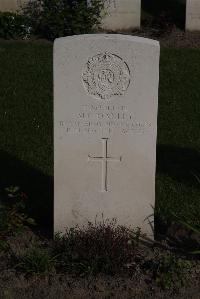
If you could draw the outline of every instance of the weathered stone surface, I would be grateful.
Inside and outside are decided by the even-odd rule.
[[[186,7],[186,30],[193,31],[199,31],[200,29],[200,1],[198,0],[187,0]]]
[[[152,214],[155,200],[155,177],[157,114],[159,69],[159,45],[158,41],[124,35],[105,35],[97,34],[68,37],[57,39],[54,45],[54,127],[55,175],[54,224],[55,232],[64,231],[65,227],[72,227],[77,224],[82,225],[90,221],[116,218],[118,223],[126,226],[141,227],[143,231],[150,235],[151,229],[146,218]]]

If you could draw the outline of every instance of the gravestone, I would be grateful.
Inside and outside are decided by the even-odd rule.
[[[0,0],[0,11],[4,12],[9,11],[11,12],[15,12],[21,9],[21,8],[24,4],[28,3],[29,0]]]
[[[110,35],[98,34],[77,36],[56,39],[54,45],[54,173],[55,177],[54,186],[55,193],[54,214],[54,230],[63,232],[65,228],[105,219],[116,219],[118,224],[135,227],[139,226],[149,237],[152,232],[148,221],[154,220],[147,217],[152,216],[155,200],[155,176],[157,115],[159,68],[159,43],[153,40],[125,35]]]
[[[200,0],[187,0],[186,7],[186,30],[193,31],[199,31],[200,29]]]
[[[140,27],[141,13],[141,0],[106,0],[105,3],[105,9],[104,9],[106,14],[102,21],[101,27],[106,30],[114,30],[112,31],[121,30],[129,30]]]

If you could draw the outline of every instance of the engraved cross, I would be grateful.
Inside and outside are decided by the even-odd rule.
[[[88,161],[97,162],[101,162],[102,164],[102,192],[107,192],[108,190],[108,162],[120,162],[122,161],[122,157],[109,157],[108,154],[108,138],[102,138],[102,156],[96,157],[95,157],[88,155]]]

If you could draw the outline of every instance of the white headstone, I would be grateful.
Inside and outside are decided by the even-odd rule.
[[[193,31],[199,31],[200,29],[200,0],[187,0],[186,9],[186,30]]]
[[[140,26],[141,14],[141,0],[106,0],[105,3],[105,8],[106,16],[103,18],[101,27],[106,30],[128,30],[141,27]]]
[[[62,231],[67,227],[72,227],[76,225],[83,225],[90,221],[115,218],[118,224],[135,227],[139,226],[148,236],[152,233],[147,218],[152,214],[155,201],[155,178],[157,115],[159,68],[159,43],[153,40],[123,35],[105,35],[104,34],[75,36],[56,39],[54,46],[54,162],[55,187],[54,210],[55,232]]]
[[[29,2],[29,0],[0,0],[0,11],[4,12],[7,11],[15,12],[21,9],[21,7],[25,4]]]

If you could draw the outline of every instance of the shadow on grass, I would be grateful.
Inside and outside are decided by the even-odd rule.
[[[156,237],[169,235],[171,240],[173,236],[179,239],[179,244],[186,244],[183,246],[196,244],[196,237],[195,235],[193,241],[190,234],[193,232],[184,225],[180,223],[180,219],[189,223],[194,223],[193,227],[199,224],[198,200],[200,192],[200,154],[197,150],[193,149],[176,147],[164,145],[157,145],[157,184],[156,209],[160,210],[155,214],[155,231]],[[174,219],[172,212],[176,215],[182,215]],[[162,190],[161,193],[157,190]],[[169,178],[173,181],[168,180]]]
[[[2,188],[7,187],[12,185],[21,187],[19,188],[28,195],[28,203],[29,215],[35,219],[39,230],[47,236],[53,236],[53,177],[45,175],[42,172],[35,169],[26,163],[17,159],[4,151],[0,151],[0,164],[1,168],[0,175],[0,187]],[[199,183],[193,174],[200,175],[200,154],[196,150],[163,145],[158,145],[157,150],[157,174],[166,174],[179,182],[199,188]],[[159,224],[155,226],[158,227],[162,230]]]
[[[187,184],[200,187],[200,185],[195,175],[200,176],[200,154],[197,150],[186,148],[182,148],[164,145],[157,145],[157,174],[162,173],[166,174],[179,182],[182,182],[187,185]]]
[[[152,26],[161,27],[168,25],[177,25],[175,26],[181,29],[184,29],[185,25],[186,9],[186,0],[169,0],[165,1],[161,0],[142,0],[142,9],[143,13],[142,18],[144,25],[150,21]]]
[[[4,188],[12,185],[15,186],[19,186],[21,190],[27,194],[28,198],[28,203],[27,205],[28,209],[27,213],[33,218],[34,218],[37,224],[37,229],[39,229],[41,233],[47,236],[53,236],[53,178],[49,176],[45,175],[41,172],[35,169],[26,163],[17,159],[9,154],[5,152],[0,150],[0,165],[1,169],[0,174],[0,188]]]

